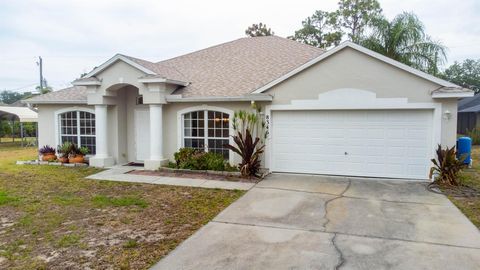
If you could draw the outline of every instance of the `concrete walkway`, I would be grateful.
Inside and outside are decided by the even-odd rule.
[[[176,177],[153,176],[130,174],[127,173],[134,170],[140,170],[143,168],[128,166],[116,166],[107,170],[86,177],[87,179],[104,180],[127,182],[145,183],[154,184],[165,185],[186,186],[190,187],[213,188],[235,190],[233,189],[242,190],[249,190],[256,184],[252,183],[237,182],[227,181],[211,180],[190,178]]]
[[[480,269],[480,232],[445,196],[428,192],[425,187],[427,183],[398,181],[382,181],[366,179],[352,179],[344,177],[332,177],[274,174],[258,184],[245,195],[226,209],[152,268],[155,269],[341,269]]]

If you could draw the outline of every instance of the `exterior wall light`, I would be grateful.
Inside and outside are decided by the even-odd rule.
[[[451,112],[448,110],[447,109],[444,113],[443,119],[444,118],[446,120],[450,120],[452,116]]]

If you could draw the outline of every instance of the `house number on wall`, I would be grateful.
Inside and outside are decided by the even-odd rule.
[[[268,138],[269,136],[270,120],[270,115],[266,114],[268,115],[265,115],[266,133]]]

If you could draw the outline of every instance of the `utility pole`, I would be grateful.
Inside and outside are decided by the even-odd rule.
[[[44,79],[43,78],[43,61],[41,56],[39,56],[39,62],[36,63],[39,65],[40,81],[40,90],[39,88],[40,93],[42,92],[43,88]]]

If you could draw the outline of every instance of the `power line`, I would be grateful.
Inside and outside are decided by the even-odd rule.
[[[5,89],[5,91],[15,91],[23,89],[28,87],[37,85],[37,83],[34,83],[20,87],[11,89]]]

